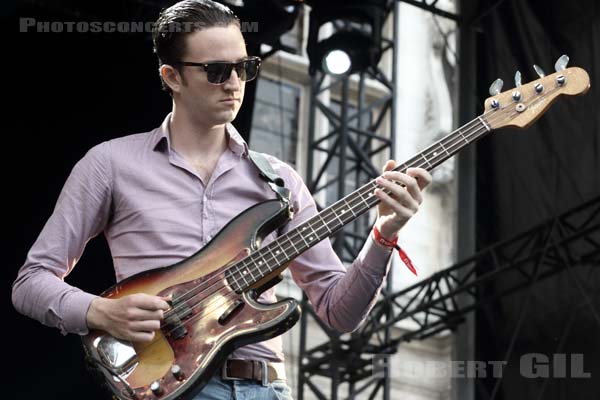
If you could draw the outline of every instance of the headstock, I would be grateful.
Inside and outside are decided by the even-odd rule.
[[[491,130],[506,127],[516,127],[523,128],[528,126],[541,116],[560,95],[574,96],[585,93],[590,87],[589,77],[586,71],[577,67],[565,68],[569,57],[563,56],[557,62],[556,67],[558,71],[546,77],[539,67],[535,69],[541,78],[521,86],[519,71],[515,77],[516,88],[499,93],[501,85],[497,80],[489,90],[494,94],[485,101],[485,111],[482,116]]]

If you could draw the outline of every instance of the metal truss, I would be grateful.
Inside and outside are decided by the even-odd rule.
[[[433,14],[443,17],[451,19],[458,22],[460,19],[459,15],[444,10],[438,7],[437,2],[438,4],[439,0],[397,0],[420,8],[430,12]]]
[[[395,67],[388,73],[379,67],[371,67],[365,71],[351,77],[333,77],[318,72],[311,77],[309,120],[309,140],[307,166],[307,185],[321,209],[377,176],[380,168],[374,164],[374,159],[383,153],[388,158],[394,158],[394,135],[379,132],[395,132]],[[352,262],[358,254],[372,226],[367,213],[339,231],[333,241],[333,247],[344,262]],[[300,354],[304,354],[307,346],[307,330],[309,317],[322,327],[336,343],[339,336],[327,327],[314,313],[305,295],[302,302],[303,311],[300,323]],[[318,398],[325,399],[324,395],[305,373],[310,366],[305,363],[305,358],[299,357],[298,399],[304,399],[304,389],[310,389]],[[330,359],[332,364],[331,399],[336,400],[341,376],[336,373],[349,364],[337,356]],[[394,18],[393,38],[382,37],[382,57],[391,56],[393,66],[397,65],[397,55],[394,49],[394,37],[397,37],[398,27]],[[367,80],[379,83],[387,92],[373,101],[366,97]],[[318,136],[318,114],[328,122],[327,132]],[[398,8],[397,2],[390,0],[387,14]]]
[[[317,377],[335,380],[340,384],[349,383],[349,399],[368,389],[372,400],[386,383],[380,372],[385,371],[386,364],[378,364],[377,360],[385,363],[386,357],[376,357],[394,353],[401,342],[424,339],[445,330],[452,330],[464,320],[465,314],[483,305],[523,289],[531,287],[539,281],[578,266],[600,267],[600,200],[599,196],[559,216],[552,218],[529,230],[485,249],[470,257],[404,290],[384,296],[376,303],[367,320],[357,331],[342,339],[321,322],[320,326],[330,340],[310,349],[303,349],[300,375],[308,387],[321,399],[327,398],[313,379]],[[418,327],[411,331],[401,330],[395,335],[389,335],[389,328],[400,321],[409,319]],[[485,288],[492,283],[502,283],[503,291],[490,293]],[[314,316],[313,310],[303,310]]]
[[[309,139],[307,169],[307,184],[320,209],[366,183],[379,174],[380,165],[374,165],[374,160],[383,154],[388,158],[394,158],[395,139],[393,135],[379,133],[383,131],[396,132],[395,98],[396,88],[395,66],[399,64],[399,57],[394,48],[394,41],[399,31],[396,18],[393,18],[393,38],[382,37],[383,60],[388,53],[393,63],[390,74],[380,67],[372,67],[356,76],[338,78],[318,73],[311,77],[309,120]],[[304,296],[302,303],[303,311],[300,324],[301,333],[299,354],[310,354],[310,357],[299,357],[298,399],[303,399],[305,389],[311,390],[314,395],[321,399],[327,398],[317,384],[311,380],[311,376],[317,375],[330,377],[330,399],[337,400],[340,384],[349,382],[349,392],[355,393],[365,390],[370,384],[355,389],[354,383],[372,375],[365,372],[370,362],[355,356],[350,360],[345,354],[357,355],[365,351],[364,344],[349,353],[347,346],[357,343],[341,340],[340,336],[321,322]],[[343,261],[352,262],[357,256],[372,227],[369,214],[365,214],[339,232],[333,240],[333,247]],[[388,16],[398,13],[400,1],[408,3],[447,18],[458,20],[458,16],[437,8],[437,0],[430,1],[400,0],[390,0],[387,9]],[[307,353],[307,332],[309,319],[314,320],[327,334],[331,341]],[[367,81],[376,82],[388,92],[369,102],[366,95]],[[376,390],[383,389],[385,399],[390,399],[390,382],[388,372],[384,371],[382,378],[376,381]],[[327,120],[328,128],[326,133],[318,136],[317,115]],[[381,312],[380,317],[388,320],[392,318],[391,309],[380,306],[376,311]],[[390,324],[382,331],[378,331],[385,343],[390,341]],[[353,87],[356,96],[352,98],[350,87],[351,82]],[[388,287],[391,282],[391,275],[388,275]]]
[[[354,190],[378,175],[380,168],[373,163],[373,158],[382,153],[389,157],[393,157],[394,147],[393,137],[389,133],[389,118],[393,118],[393,108],[395,87],[394,78],[379,67],[371,67],[364,72],[351,76],[335,77],[318,72],[311,77],[311,84],[309,118],[309,142],[307,166],[308,173],[307,179],[308,187],[315,198],[320,209]],[[334,239],[334,247],[343,260],[349,262],[354,260],[368,232],[368,214],[353,223],[343,228]],[[387,93],[371,101],[367,100],[366,91],[367,81],[380,83]],[[382,48],[383,54],[393,52],[393,39],[383,38]],[[328,131],[322,135],[317,125],[318,116],[327,121]]]

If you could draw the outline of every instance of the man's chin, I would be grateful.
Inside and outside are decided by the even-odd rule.
[[[230,123],[235,119],[238,113],[238,110],[230,110],[232,111],[219,112],[215,119],[219,121],[219,124],[223,124]]]

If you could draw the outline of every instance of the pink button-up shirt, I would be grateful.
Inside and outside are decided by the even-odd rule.
[[[171,147],[169,132],[170,114],[160,127],[152,131],[111,140],[93,147],[74,167],[63,188],[53,212],[28,254],[13,286],[13,303],[18,311],[49,326],[60,328],[63,333],[87,334],[86,313],[95,296],[70,285],[64,281],[81,256],[88,240],[103,232],[110,247],[117,281],[142,271],[174,264],[197,252],[228,222],[250,206],[275,196],[248,157],[247,145],[232,125],[227,125],[228,147],[221,156],[209,181],[204,183],[192,166]],[[324,240],[296,258],[289,267],[294,280],[305,292],[322,320],[339,331],[354,330],[370,310],[381,287],[386,273],[390,251],[368,239],[357,259],[347,271],[333,250],[329,240]],[[284,234],[316,214],[316,207],[311,195],[300,177],[291,167],[269,155],[269,161],[291,191],[295,217],[280,233]],[[275,360],[283,360],[281,337],[277,337],[263,342],[245,346],[235,351],[233,357]],[[265,301],[276,301],[272,287],[260,297]],[[275,232],[264,243],[274,238]]]

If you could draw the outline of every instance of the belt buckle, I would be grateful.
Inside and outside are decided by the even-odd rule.
[[[221,373],[221,377],[223,380],[238,381],[243,380],[243,378],[231,377],[227,375],[227,362],[229,361],[227,358],[223,364]]]
[[[264,387],[268,386],[268,375],[267,362],[264,360],[259,360],[257,361],[261,364],[262,376],[261,383]]]

